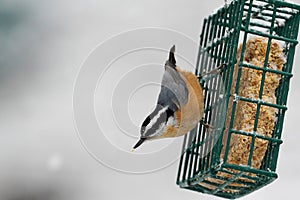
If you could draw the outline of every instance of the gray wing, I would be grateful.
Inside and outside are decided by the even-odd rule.
[[[161,89],[157,103],[163,106],[163,107],[168,106],[169,106],[169,108],[175,112],[176,111],[180,108],[180,105],[183,105],[187,103],[188,99],[188,90],[186,84],[184,80],[177,71],[177,70],[170,66],[166,65],[165,70],[162,81]]]

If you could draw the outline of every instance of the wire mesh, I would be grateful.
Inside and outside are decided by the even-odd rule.
[[[197,68],[195,72],[198,76],[223,64],[226,66],[221,69],[220,75],[216,75],[200,81],[204,91],[205,101],[204,121],[214,126],[209,130],[200,124],[184,138],[177,179],[177,184],[183,188],[231,199],[237,198],[250,193],[268,184],[277,178],[276,169],[283,125],[290,81],[298,33],[300,16],[300,6],[279,0],[234,0],[228,5],[221,8],[215,13],[204,19],[201,35],[197,63]],[[246,62],[248,43],[251,37],[261,37],[266,41],[265,55],[261,66]],[[239,110],[239,105],[246,104],[253,107],[255,111],[251,132],[236,128],[236,117]],[[246,73],[252,72],[260,75],[259,84],[257,84],[257,93],[255,97],[243,96],[241,89],[241,83]],[[245,163],[231,162],[233,142],[236,138],[243,138],[248,144],[245,155],[247,159]],[[267,109],[276,111],[276,118],[270,134],[261,134],[261,123],[263,114]],[[281,46],[285,58],[282,69],[275,69],[269,66],[271,62],[274,41]],[[278,76],[280,80],[275,91],[276,102],[265,101],[264,98],[270,75]],[[258,143],[263,143],[266,147],[263,157],[258,164],[255,160],[257,155]],[[224,92],[221,88],[225,88]]]

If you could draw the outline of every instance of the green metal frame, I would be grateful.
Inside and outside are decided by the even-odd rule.
[[[222,76],[212,76],[206,80],[199,80],[204,89],[205,101],[204,121],[217,127],[212,135],[200,124],[195,129],[185,136],[178,170],[177,183],[181,188],[207,193],[226,198],[234,199],[250,193],[268,184],[277,178],[276,169],[279,147],[282,142],[281,137],[286,106],[293,63],[298,34],[300,15],[300,6],[277,0],[234,0],[228,5],[221,8],[204,20],[200,41],[200,47],[197,62],[196,75],[211,70],[224,63],[227,65],[222,69]],[[230,141],[232,134],[240,134],[252,137],[248,162],[247,166],[235,165],[227,163]],[[243,61],[247,39],[250,34],[264,37],[268,39],[268,43],[264,67],[253,66]],[[259,99],[250,99],[238,96],[239,82],[243,68],[249,68],[262,71],[262,79],[259,94]],[[254,103],[257,107],[253,133],[233,129],[234,117],[237,100]],[[278,109],[277,119],[273,133],[273,137],[268,137],[256,134],[260,109],[263,105]],[[270,49],[271,40],[279,40],[285,43],[285,55],[287,60],[282,71],[267,68]],[[262,97],[265,76],[267,72],[281,74],[281,80],[275,95],[277,99],[276,104],[269,103],[261,101]],[[268,147],[260,169],[255,169],[250,166],[254,149],[254,142],[257,137],[268,141]],[[230,89],[233,82],[233,70],[237,60],[236,56],[239,43],[242,39],[242,47],[235,90],[235,94],[231,93]],[[228,132],[227,143],[223,146],[223,135],[225,128],[225,120],[228,110],[227,110],[231,96],[234,96],[232,107],[229,131]],[[250,21],[253,16],[269,22],[263,24]],[[229,178],[218,176],[217,172],[227,173]],[[223,159],[220,158],[222,148],[225,148],[225,154]],[[208,177],[218,180],[218,183],[209,181]],[[204,187],[200,182],[212,187]],[[280,26],[277,21],[284,21]],[[225,88],[225,92],[221,93],[223,87]],[[231,192],[226,191],[229,188]]]

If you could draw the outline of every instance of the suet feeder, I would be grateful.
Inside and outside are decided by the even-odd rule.
[[[285,113],[294,57],[300,18],[300,6],[289,2],[277,0],[235,0],[226,5],[205,19],[200,37],[199,53],[195,72],[198,76],[219,66],[224,65],[220,70],[220,75],[212,75],[199,83],[203,86],[205,101],[204,121],[211,125],[209,129],[200,123],[195,129],[185,136],[178,170],[177,183],[179,187],[230,199],[234,199],[250,193],[272,182],[278,177],[276,169]]]

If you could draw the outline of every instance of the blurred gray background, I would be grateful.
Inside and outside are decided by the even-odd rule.
[[[122,165],[118,166],[120,171],[114,170],[93,159],[82,146],[77,134],[73,117],[72,104],[73,87],[80,68],[91,52],[98,45],[112,36],[124,31],[144,27],[160,27],[178,31],[197,42],[199,37],[203,18],[222,5],[224,1],[202,1],[198,0],[184,1],[141,1],[90,0],[72,1],[64,0],[42,1],[26,0],[28,1],[0,0],[0,94],[1,98],[0,111],[0,200],[60,200],[129,199],[134,200],[171,199],[175,200],[219,199],[215,197],[181,189],[175,184],[178,164],[176,157],[181,150],[180,139],[175,142],[171,140],[145,144],[145,147],[136,153],[135,162],[142,158],[143,150],[147,152],[146,157],[157,148],[165,149],[161,161],[165,160],[168,147],[180,145],[170,161],[163,166],[152,166],[163,168],[152,173],[133,174],[120,172]],[[279,179],[270,185],[242,199],[280,199],[297,196],[300,183],[300,174],[296,171],[300,168],[299,153],[298,119],[300,119],[300,107],[297,101],[300,97],[300,71],[298,67],[300,60],[299,47],[296,56],[288,102],[289,109],[286,115],[283,133],[284,142],[281,147],[278,167]],[[146,88],[140,92],[150,91],[148,93],[135,96],[135,102],[128,101],[128,111],[136,131],[145,116],[151,109],[156,98],[158,87]],[[112,136],[109,140],[117,145],[128,156],[138,132],[131,134],[128,140],[117,141],[118,137]],[[179,41],[173,41],[171,36],[161,47],[168,49],[173,42],[181,47],[182,56],[185,50]],[[159,82],[163,72],[156,69],[155,73],[149,75],[154,81]],[[168,55],[163,51],[154,62],[163,64]],[[98,145],[100,152],[111,158],[118,156]],[[192,53],[187,50],[185,54],[190,54],[188,61],[194,64],[197,50]],[[100,113],[97,119],[106,119],[106,114],[101,112],[101,107],[94,106]],[[142,63],[135,63],[132,55],[125,63],[130,66],[130,58],[135,66]],[[105,130],[106,137],[113,135]],[[161,159],[150,158],[158,163]],[[184,65],[184,58],[178,61]],[[94,96],[101,95],[101,89]],[[115,64],[116,70],[121,65]],[[123,73],[128,74],[130,68]],[[296,3],[300,4],[300,0],[295,0]],[[146,102],[146,106],[139,102]]]

